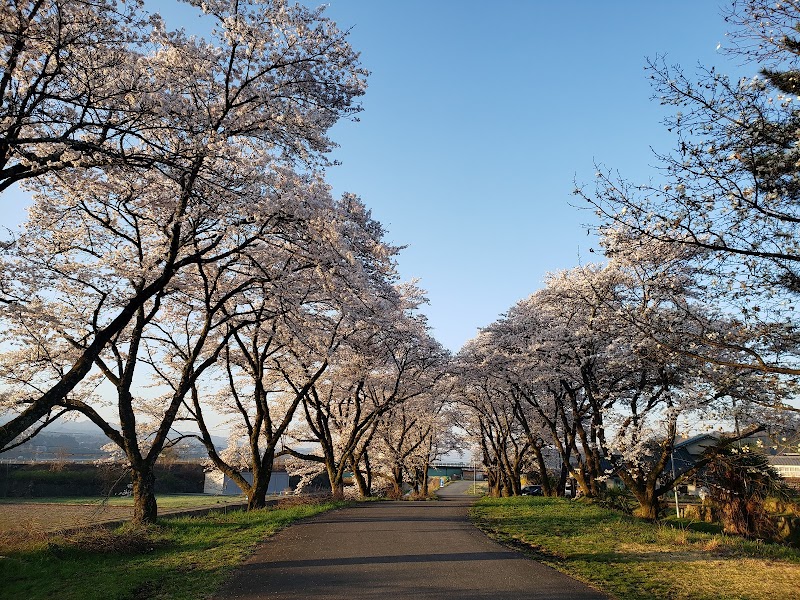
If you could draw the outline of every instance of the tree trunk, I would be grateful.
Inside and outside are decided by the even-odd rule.
[[[359,490],[359,494],[361,498],[367,498],[371,496],[371,491],[368,483],[362,472],[359,467],[357,463],[352,466],[353,470],[353,476],[355,480]]]
[[[403,471],[401,465],[394,465],[392,469],[392,483],[393,487],[392,494],[394,498],[401,498],[403,495],[402,482],[403,484]]]
[[[370,496],[371,492],[373,480],[373,475],[368,451],[365,450],[363,456],[364,467],[364,471],[366,475],[366,485],[368,490],[370,490]]]
[[[647,485],[647,482],[633,476],[630,473],[620,470],[618,474],[639,503],[639,507],[635,509],[634,515],[649,521],[655,521],[658,517],[660,505],[659,496],[655,493],[655,489],[654,485]]]
[[[142,466],[133,467],[131,471],[134,506],[133,518],[133,522],[137,524],[151,524],[156,522],[157,516],[157,505],[154,488],[155,480],[151,465],[140,465]]]
[[[653,521],[657,520],[660,508],[660,503],[659,498],[648,494],[643,495],[634,493],[640,505],[634,512],[634,515],[641,518],[649,521]]]
[[[535,457],[539,474],[540,483],[542,487],[542,492],[544,496],[552,496],[553,492],[547,470],[545,461],[541,449],[538,445],[533,444],[532,447]]]
[[[502,480],[496,466],[492,465],[487,468],[487,479],[489,491],[489,495],[493,497],[501,497],[503,487]]]
[[[514,491],[512,482],[513,474],[510,473],[508,469],[505,468],[505,465],[501,464],[500,467],[500,479],[502,487],[501,490],[501,497],[509,497],[514,495]]]
[[[583,468],[579,467],[573,471],[573,477],[581,491],[581,494],[586,497],[594,497],[592,490],[590,486],[590,479],[586,476],[586,472]]]
[[[504,486],[502,477],[499,472],[494,472],[490,478],[490,496],[498,498],[503,496]]]
[[[428,475],[429,463],[426,461],[422,469],[419,477],[421,485],[421,490],[422,496],[427,498],[429,494],[429,480]]]
[[[326,461],[326,470],[331,488],[331,492],[334,498],[341,499],[344,495],[344,486],[342,478],[335,464],[332,464],[328,461]]]
[[[263,509],[266,505],[266,496],[271,478],[272,470],[272,461],[270,460],[268,465],[264,462],[256,469],[253,472],[254,479],[252,484],[247,493],[248,497],[248,503],[247,510]]]
[[[569,477],[569,472],[568,468],[566,464],[562,464],[556,491],[556,496],[561,497],[565,496],[565,490],[567,481]]]
[[[359,490],[359,494],[362,499],[367,498],[371,496],[371,486],[360,467],[361,461],[361,453],[357,457],[354,453],[350,453],[347,458],[353,473],[353,477]]]
[[[512,470],[510,473],[511,495],[516,496],[521,495],[521,470],[522,464],[520,460],[516,460],[514,464],[509,466],[511,466]]]

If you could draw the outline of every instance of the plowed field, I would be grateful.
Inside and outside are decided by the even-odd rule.
[[[93,524],[105,521],[127,519],[131,517],[133,507],[127,506],[110,506],[102,504],[78,505],[74,504],[16,503],[2,503],[0,507],[0,531],[7,534],[20,533],[38,533]]]

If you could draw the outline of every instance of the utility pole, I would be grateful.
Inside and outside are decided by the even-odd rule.
[[[671,451],[671,461],[673,484],[674,498],[675,500],[676,516],[680,520],[680,511],[678,497],[678,489],[675,483],[676,479],[675,472],[674,445]]]
[[[472,461],[473,473],[473,494],[477,496],[476,479],[476,461],[474,457],[473,457]]]

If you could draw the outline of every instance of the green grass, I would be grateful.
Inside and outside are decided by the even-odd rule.
[[[167,519],[150,528],[122,527],[114,531],[98,529],[84,531],[69,537],[52,538],[24,548],[0,548],[0,598],[83,600],[113,600],[156,599],[194,600],[211,597],[227,575],[249,555],[257,543],[293,522],[343,505],[343,503],[308,504],[249,512],[237,511],[200,517]]]
[[[246,501],[245,496],[237,495],[233,496],[229,495],[221,496],[202,494],[178,494],[176,495],[157,495],[157,503],[159,510],[165,510],[202,507],[220,504],[238,504]],[[49,504],[86,505],[133,506],[133,498],[129,496],[112,496],[107,498],[91,497],[55,497],[33,498],[6,498],[0,499],[0,504]]]
[[[472,508],[471,515],[477,525],[498,540],[518,548],[538,559],[619,599],[658,599],[665,598],[687,600],[757,599],[764,598],[800,599],[800,551],[782,545],[766,544],[706,531],[696,531],[707,527],[680,522],[652,524],[591,504],[560,499],[523,497],[502,499],[484,498]]]

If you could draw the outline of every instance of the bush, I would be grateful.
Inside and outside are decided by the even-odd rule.
[[[30,465],[14,465],[9,469],[0,470],[0,495],[8,497],[92,496],[99,497],[113,496],[122,490],[131,482],[129,474],[124,465],[112,463],[92,464],[66,464],[59,470],[53,471],[50,464],[39,464]],[[157,464],[155,468],[156,493],[169,494],[202,493],[204,480],[203,468],[201,464],[179,463],[166,465]]]
[[[712,502],[719,510],[719,516],[725,532],[752,538],[775,540],[780,539],[777,522],[767,509],[767,497],[774,496],[783,497],[785,493],[780,475],[770,465],[765,455],[746,446],[742,448],[729,446],[719,450],[707,468],[707,475],[710,485],[710,497]]]
[[[613,487],[602,490],[598,503],[605,508],[622,512],[631,516],[639,504],[634,496],[627,488],[621,487]]]
[[[93,471],[85,472],[70,470],[53,471],[48,468],[35,470],[16,471],[10,474],[9,479],[14,481],[37,484],[58,485],[93,484],[96,480],[96,475]]]

